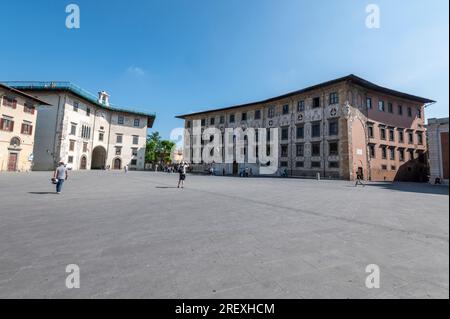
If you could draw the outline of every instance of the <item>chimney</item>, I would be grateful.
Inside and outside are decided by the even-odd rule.
[[[102,92],[98,92],[98,97],[99,95],[98,102],[106,106],[109,106],[109,96],[106,91],[100,91]]]

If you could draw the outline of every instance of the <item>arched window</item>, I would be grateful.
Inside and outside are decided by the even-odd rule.
[[[20,146],[21,142],[19,138],[17,137],[13,137],[10,142],[10,145],[16,147]]]

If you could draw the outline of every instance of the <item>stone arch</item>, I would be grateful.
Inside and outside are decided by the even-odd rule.
[[[93,149],[92,153],[91,164],[91,169],[105,169],[106,161],[106,149],[102,146],[98,146]]]

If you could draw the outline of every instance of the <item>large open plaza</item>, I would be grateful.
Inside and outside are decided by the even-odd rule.
[[[86,171],[71,173],[60,195],[55,195],[50,172],[38,172],[0,175],[0,298],[449,298],[449,207],[448,188],[426,184],[390,183],[370,183],[365,187],[354,187],[352,182],[344,181],[268,178],[244,178],[188,175],[185,189],[177,189],[177,173]],[[380,270],[380,288],[367,289],[366,284],[366,265],[377,264]],[[68,289],[66,285],[66,267],[74,263],[80,268],[80,288]]]

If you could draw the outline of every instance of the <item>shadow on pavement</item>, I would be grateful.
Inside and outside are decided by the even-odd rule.
[[[30,194],[42,195],[49,194],[56,194],[56,192],[27,192]]]
[[[433,185],[425,183],[419,183],[397,182],[381,182],[379,183],[366,183],[365,186],[372,187],[378,187],[393,190],[407,192],[412,192],[429,194],[444,195],[449,195],[449,187],[446,185]]]

